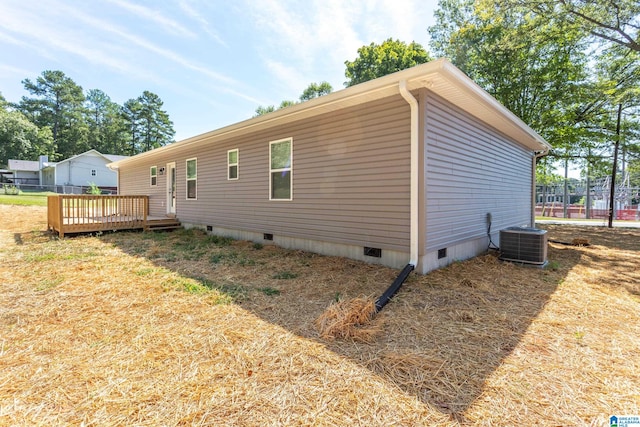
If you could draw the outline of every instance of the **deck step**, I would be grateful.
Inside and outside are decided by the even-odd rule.
[[[180,225],[176,225],[178,226],[166,226],[158,227],[160,226],[152,227],[148,227],[148,230],[151,231],[169,230],[173,230],[180,229],[183,227]]]
[[[173,230],[182,228],[180,221],[174,219],[168,218],[169,219],[151,220],[147,222],[147,229],[156,231],[157,230]]]

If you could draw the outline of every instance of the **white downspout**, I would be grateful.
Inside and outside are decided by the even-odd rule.
[[[410,127],[410,226],[410,264],[417,268],[419,255],[419,207],[418,203],[420,199],[419,194],[419,110],[419,106],[417,100],[408,90],[406,86],[406,79],[399,81],[399,91],[402,97],[407,101],[410,106],[410,116],[411,120]]]

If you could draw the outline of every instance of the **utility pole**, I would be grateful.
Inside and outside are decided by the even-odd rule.
[[[614,148],[614,152],[612,172],[611,181],[609,203],[609,208],[608,227],[613,228],[614,205],[615,199],[615,187],[617,168],[617,162],[620,140],[621,112],[622,114],[622,104],[618,104],[618,112],[616,130],[616,136]]]
[[[569,202],[568,185],[568,168],[569,160],[568,156],[565,160],[564,182],[563,197],[563,216],[564,218],[568,218],[568,206]]]

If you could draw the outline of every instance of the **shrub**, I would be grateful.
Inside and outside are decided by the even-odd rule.
[[[89,182],[89,186],[86,191],[87,194],[95,195],[99,195],[101,194],[101,190],[100,189],[95,183],[91,182]]]
[[[20,194],[20,190],[14,185],[10,185],[6,184],[4,186],[3,184],[4,193],[7,195],[18,195]]]

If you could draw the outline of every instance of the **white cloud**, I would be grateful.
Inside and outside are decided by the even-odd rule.
[[[258,2],[247,0],[246,9],[257,31],[262,34],[266,53],[263,60],[276,78],[284,83],[293,79],[296,83],[303,80],[308,84],[312,80],[329,80],[336,88],[341,87],[344,80],[344,61],[357,58],[357,49],[372,42],[379,43],[389,38],[398,39],[407,42],[415,41],[425,46],[428,39],[427,29],[436,0],[380,0],[374,1],[348,0],[311,0],[304,2],[292,0],[269,0]]]
[[[179,0],[179,6],[186,15],[200,24],[201,29],[206,33],[214,40],[219,44],[225,47],[228,47],[227,43],[224,41],[212,27],[207,19],[190,4],[188,0]]]
[[[79,36],[78,32],[73,28],[69,28],[63,25],[56,25],[55,14],[42,13],[26,8],[11,8],[6,4],[3,12],[0,16],[0,26],[14,34],[21,35],[21,39],[6,35],[3,39],[18,45],[28,46],[42,56],[52,59],[56,59],[55,52],[64,52],[81,57],[92,63],[105,66],[123,73],[136,73],[129,63],[118,59],[114,56],[104,54],[105,46],[96,41],[89,42],[84,38]],[[140,73],[148,78],[149,73]],[[27,39],[32,40],[32,44],[24,40]]]
[[[192,38],[196,38],[197,37],[195,33],[186,28],[176,21],[164,16],[157,10],[155,10],[123,0],[107,0],[111,3],[144,19],[151,21],[159,25],[161,29],[166,29],[171,33]]]
[[[5,65],[0,65],[0,77],[8,77],[17,76],[22,78],[26,75],[34,74],[33,70],[29,70],[22,68]]]
[[[132,43],[150,52],[165,58],[183,67],[197,72],[209,78],[225,83],[235,83],[235,80],[229,77],[211,70],[202,65],[192,61],[176,52],[159,46],[141,37],[124,30],[109,22],[98,19],[72,8],[67,8],[66,13],[73,17],[77,20],[92,27],[117,36],[120,40]]]

